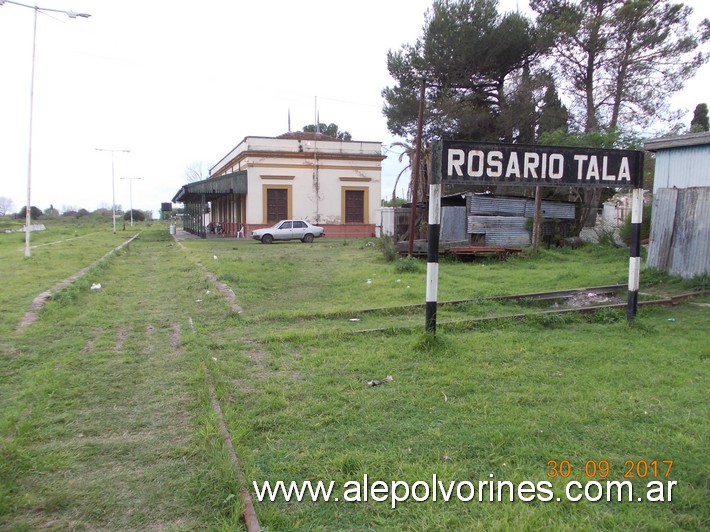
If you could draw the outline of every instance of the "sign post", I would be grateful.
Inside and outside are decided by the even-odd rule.
[[[443,141],[434,145],[432,152],[432,177],[429,202],[429,234],[426,305],[426,330],[435,333],[438,284],[438,257],[440,218],[441,184],[478,185],[495,184],[528,186],[579,187],[632,189],[632,238],[630,250],[627,319],[632,320],[637,312],[640,269],[640,244],[643,198],[643,151],[502,144],[477,142]]]
[[[643,190],[640,186],[633,189],[632,196],[631,232],[628,289],[627,320],[630,321],[636,316],[638,305],[638,296],[640,276],[640,249],[643,206]]]
[[[438,296],[438,263],[440,232],[441,206],[441,166],[440,161],[442,152],[440,142],[435,142],[432,148],[432,174],[430,180],[428,227],[427,274],[425,331],[436,334],[436,320]]]

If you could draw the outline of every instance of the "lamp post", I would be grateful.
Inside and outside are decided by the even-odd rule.
[[[129,182],[129,192],[130,214],[130,224],[132,228],[133,226],[133,219],[132,196],[132,181],[135,180],[139,180],[143,178],[137,177],[125,177],[120,179],[124,180],[128,180]]]
[[[112,182],[112,209],[113,229],[113,233],[116,234],[116,226],[115,215],[116,217],[115,208],[115,185],[114,162],[114,154],[117,152],[126,153],[130,153],[130,150],[115,149],[94,148],[98,151],[102,151],[111,152]]]
[[[34,13],[33,32],[32,59],[30,93],[29,130],[28,152],[27,189],[26,215],[25,218],[25,257],[30,257],[30,236],[31,214],[31,175],[32,153],[32,137],[33,115],[34,91],[35,65],[36,45],[37,23],[37,16],[39,11],[48,12],[64,13],[70,18],[74,19],[78,17],[85,18],[91,17],[89,14],[57,9],[46,8],[42,8],[36,5],[29,5],[11,0],[0,0],[0,6],[4,5],[5,3],[33,9]]]

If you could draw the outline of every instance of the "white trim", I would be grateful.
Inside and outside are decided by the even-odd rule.
[[[643,189],[635,188],[632,192],[632,209],[631,224],[638,224],[642,223],[643,213]]]
[[[629,262],[629,273],[628,290],[634,292],[639,290],[640,270],[640,257],[630,257]]]
[[[438,273],[439,263],[427,263],[427,275],[426,298],[426,302],[437,302],[438,288]]]

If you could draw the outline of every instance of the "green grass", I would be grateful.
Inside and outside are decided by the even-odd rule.
[[[414,336],[341,337],[337,343],[307,333],[267,344],[267,353],[245,378],[255,389],[240,393],[240,383],[224,377],[222,395],[230,398],[230,421],[247,461],[250,479],[265,480],[333,479],[339,484],[367,473],[371,479],[404,480],[430,479],[434,473],[446,480],[483,480],[490,474],[512,481],[545,480],[547,460],[569,458],[579,472],[587,459],[605,459],[614,465],[615,479],[620,479],[625,459],[674,459],[679,485],[677,505],[571,504],[527,505],[403,503],[396,513],[385,505],[265,504],[257,506],[257,513],[268,516],[277,528],[328,523],[334,515],[355,528],[374,526],[417,529],[444,526],[451,529],[535,527],[535,523],[556,528],[611,527],[701,528],[707,516],[704,500],[708,470],[704,453],[707,431],[702,421],[708,414],[706,393],[699,389],[706,374],[707,351],[697,329],[707,331],[707,315],[690,309],[674,309],[675,323],[667,322],[668,311],[655,311],[630,329],[622,319],[608,326],[577,319],[558,326],[532,321],[495,326],[481,331],[446,335],[429,347]],[[244,372],[243,363],[220,362],[221,376]],[[395,381],[379,388],[367,388],[365,381],[391,374]],[[604,341],[590,342],[603,329]]]
[[[0,455],[0,529],[200,529],[204,523],[233,522],[234,503],[228,495],[237,491],[216,433],[215,423],[205,392],[201,357],[187,351],[178,342],[188,343],[192,333],[187,315],[174,307],[174,288],[168,280],[180,284],[182,294],[195,298],[204,293],[205,281],[185,265],[185,257],[166,234],[148,231],[125,252],[109,259],[109,263],[92,274],[104,285],[101,291],[89,291],[91,280],[83,280],[50,301],[41,313],[41,319],[18,334],[0,341]]]
[[[57,295],[28,329],[0,337],[0,523],[0,528],[155,529],[232,529],[241,526],[235,478],[220,439],[204,382],[204,367],[210,374],[248,481],[312,481],[395,480],[489,481],[547,481],[548,460],[570,460],[573,479],[583,481],[585,460],[609,460],[612,480],[622,480],[625,460],[674,460],[671,479],[679,482],[671,503],[507,502],[405,502],[392,509],[389,503],[256,502],[260,525],[271,530],[318,529],[496,530],[703,529],[709,524],[707,445],[709,296],[672,308],[644,307],[630,326],[623,310],[602,310],[590,315],[535,315],[542,307],[482,300],[485,296],[623,283],[627,278],[628,251],[595,246],[543,251],[533,257],[468,263],[441,261],[440,300],[473,298],[469,304],[440,308],[438,335],[423,334],[424,310],[398,307],[424,302],[425,263],[389,262],[364,240],[262,245],[254,241],[218,239],[185,241],[183,251],[158,224],[143,228],[142,237],[75,286]],[[17,275],[11,292],[27,299],[103,254],[114,243],[102,233],[49,247],[42,280]],[[661,295],[702,287],[705,280],[682,281],[646,271],[648,283],[641,289]],[[231,286],[244,313],[237,315],[205,276],[203,267]],[[528,318],[471,324],[470,318],[529,312]],[[0,244],[0,253],[22,267],[23,261]],[[393,382],[370,388],[366,382],[389,375]],[[16,321],[25,310],[19,303],[9,316]],[[89,291],[90,282],[102,282],[101,291]],[[357,333],[376,328],[390,329],[383,333]],[[74,241],[77,250],[61,250]]]
[[[45,231],[31,233],[31,255],[28,259],[24,255],[24,233],[0,233],[0,261],[2,265],[2,280],[3,288],[0,292],[0,335],[6,335],[15,328],[18,322],[27,310],[34,297],[97,260],[137,232],[119,231],[114,235],[111,230],[110,222],[90,220],[83,222],[74,219],[68,220],[59,219],[44,222],[47,228]]]

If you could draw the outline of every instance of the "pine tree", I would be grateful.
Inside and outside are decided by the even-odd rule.
[[[561,103],[553,78],[549,79],[543,99],[538,128],[538,136],[560,130],[566,133],[568,130],[569,114],[567,108]]]
[[[706,103],[702,103],[697,105],[695,109],[693,118],[691,122],[691,133],[707,132],[709,130],[708,107]]]

